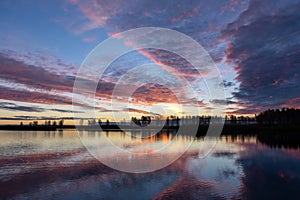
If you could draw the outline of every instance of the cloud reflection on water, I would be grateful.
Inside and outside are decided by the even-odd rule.
[[[80,143],[75,132],[64,131],[60,134],[54,133],[35,132],[17,133],[1,131],[0,150],[0,167],[0,192],[3,198],[60,199],[72,199],[76,198],[87,199],[121,199],[125,198],[138,199],[161,199],[165,198],[180,199],[225,199],[229,198],[236,199],[296,198],[300,196],[299,188],[300,184],[300,168],[299,149],[271,148],[254,137],[234,137],[230,136],[220,138],[213,152],[204,159],[201,158],[201,150],[204,146],[201,139],[195,140],[189,151],[169,166],[154,172],[142,174],[134,174],[115,171],[105,166],[90,156]],[[122,136],[115,133],[106,133],[112,137],[119,138],[120,143],[127,144],[134,143],[130,148],[135,148],[136,139],[122,140]],[[100,133],[90,135],[91,139],[95,139],[95,135]],[[7,155],[7,151],[15,153]],[[116,156],[111,151],[110,156]],[[141,148],[139,143],[136,147]]]

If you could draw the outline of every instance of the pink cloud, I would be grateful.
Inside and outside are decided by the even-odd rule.
[[[102,2],[94,0],[89,1],[75,0],[70,0],[71,5],[76,5],[83,14],[85,18],[84,23],[82,23],[74,28],[73,27],[73,32],[77,34],[80,34],[84,32],[99,28],[99,27],[103,27],[107,25],[107,20],[108,20],[114,16],[120,11],[122,10],[127,3],[121,0],[116,1],[112,1]]]
[[[91,36],[89,37],[85,37],[83,40],[83,41],[88,43],[93,42],[97,40],[97,37],[95,36]]]
[[[287,101],[287,102],[282,105],[282,107],[289,107],[287,108],[291,107],[300,109],[300,97],[295,97],[297,98],[293,98]]]
[[[3,87],[0,86],[1,98],[1,99],[8,100],[19,101],[21,102],[38,103],[50,105],[48,104],[68,105],[72,105],[72,99],[70,98],[62,97],[58,95],[54,95],[37,92],[20,91]]]

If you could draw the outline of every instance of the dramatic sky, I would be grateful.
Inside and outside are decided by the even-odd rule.
[[[28,0],[13,1],[1,0],[0,5],[0,117],[3,123],[7,123],[12,120],[37,119],[53,119],[60,118],[69,119],[73,116],[72,97],[74,81],[78,70],[82,62],[92,49],[101,42],[115,34],[129,29],[143,27],[160,27],[167,28],[181,32],[189,36],[201,44],[211,57],[219,70],[225,86],[226,100],[208,99],[204,96],[196,98],[204,114],[215,106],[227,104],[227,113],[244,114],[253,114],[269,108],[300,107],[300,0],[225,0],[221,1],[217,0],[180,1],[176,0],[157,1],[149,0],[142,1],[104,0],[83,1],[79,0],[45,1],[34,1]],[[133,66],[141,65],[149,62],[174,67],[177,73],[192,82],[194,88],[203,88],[188,62],[169,52],[148,49],[144,51],[135,51],[121,57],[111,64],[98,85],[96,94],[97,102],[97,117],[109,118],[111,111],[121,111],[116,108],[111,108],[110,97],[116,82],[125,73]],[[193,113],[180,113],[176,107],[176,99],[171,91],[157,84],[147,84],[138,89],[130,100],[130,105],[124,111],[134,114],[149,114],[149,107],[156,106],[165,108],[165,113],[184,115]],[[79,104],[73,108],[75,113],[85,113],[87,106]],[[153,113],[161,114],[157,108]]]

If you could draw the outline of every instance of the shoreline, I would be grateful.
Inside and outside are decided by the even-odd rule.
[[[272,125],[260,124],[224,124],[222,131],[222,135],[234,135],[238,134],[241,135],[272,134],[300,134],[300,125],[296,124],[291,125],[289,124],[276,124]],[[71,129],[76,129],[84,131],[86,130],[89,131],[126,131],[135,130],[139,131],[146,130],[152,130],[149,128],[143,127],[139,128],[130,126],[123,125],[122,129],[116,125],[102,125],[100,130],[99,125],[87,126],[77,126],[72,125],[54,126],[50,126],[40,125],[36,126],[22,125],[23,126],[17,125],[0,125],[0,130],[15,131],[51,131]],[[187,134],[191,128],[185,124],[181,126],[164,126],[161,130],[173,132],[177,132],[179,128],[186,130]],[[197,133],[197,136],[202,136],[206,135],[209,125],[199,125]],[[153,127],[152,129],[156,130],[157,127]]]

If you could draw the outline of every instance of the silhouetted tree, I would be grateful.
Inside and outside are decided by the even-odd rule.
[[[178,116],[176,118],[176,125],[179,126],[180,125],[179,122],[180,120]]]
[[[60,120],[59,122],[59,126],[63,126],[64,122],[64,120]]]
[[[167,117],[166,122],[166,126],[169,126],[169,117]]]
[[[272,109],[269,109],[263,112],[262,112],[256,116],[256,120],[258,123],[265,124],[299,124],[300,122],[300,109],[290,108],[282,108],[281,110],[277,109],[276,110]]]
[[[149,124],[150,124],[151,120],[150,116],[142,116],[140,120],[142,122],[140,124],[143,126],[145,126]]]
[[[236,116],[232,115],[231,114],[230,119],[231,124],[236,124],[237,120]]]

